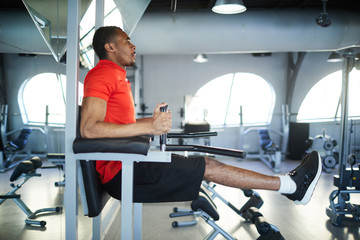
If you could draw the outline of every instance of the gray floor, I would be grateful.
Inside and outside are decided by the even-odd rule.
[[[330,240],[351,240],[360,239],[359,223],[347,223],[342,227],[336,227],[331,224],[325,212],[326,208],[329,204],[329,196],[332,190],[336,189],[332,183],[332,176],[337,170],[332,173],[323,173],[321,177],[311,202],[305,206],[298,206],[276,192],[258,191],[265,203],[260,210],[268,222],[278,227],[285,239],[296,240],[313,239]],[[25,215],[12,200],[7,200],[0,207],[0,240],[50,239],[55,240],[65,239],[65,213],[44,215],[38,218],[47,222],[46,228],[26,226],[24,222]],[[174,207],[189,208],[189,202],[182,203],[148,204],[144,204],[143,219],[143,239],[202,239],[212,230],[201,218],[196,226],[175,229],[171,227],[171,222],[175,220],[168,217]],[[32,178],[17,192],[32,211],[40,208],[58,206],[62,206],[64,189],[60,187],[55,187],[54,182],[63,180],[63,173],[55,169],[38,169],[42,176]],[[220,215],[218,224],[231,234],[238,239],[257,239],[259,235],[253,225],[245,221],[217,198],[216,202]],[[246,202],[247,198],[243,195],[242,191],[218,185],[215,189],[225,198],[234,205],[239,207]],[[226,163],[262,172],[266,174],[273,174],[271,170],[258,160],[247,160],[239,161],[232,159],[222,159]],[[78,226],[80,239],[89,239],[90,220],[82,215],[81,208],[79,208],[79,222]],[[12,171],[0,173],[0,194],[5,194],[11,189],[9,179]],[[108,234],[105,239],[119,239],[119,224],[118,226],[119,216],[116,216],[116,223],[111,226]],[[294,168],[299,163],[296,161],[284,161],[281,167],[281,172],[285,173]],[[354,194],[350,198],[352,203],[358,203],[360,198]],[[46,161],[43,165],[50,165]],[[221,236],[215,239],[223,239]]]

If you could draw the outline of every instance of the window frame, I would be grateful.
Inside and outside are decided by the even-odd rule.
[[[51,115],[51,111],[49,112],[44,111],[44,121],[37,121],[30,119],[29,114],[29,109],[26,105],[24,95],[26,88],[31,81],[36,79],[42,75],[47,74],[51,74],[55,76],[50,80],[56,82],[57,86],[52,86],[52,89],[61,89],[60,91],[61,97],[58,103],[61,101],[64,107],[64,112],[59,113],[64,117],[66,113],[66,82],[67,80],[66,75],[58,73],[50,72],[42,72],[28,78],[22,83],[19,89],[18,94],[18,105],[20,110],[20,114],[23,122],[25,125],[42,126],[47,126],[45,125],[61,127],[65,126],[66,122],[65,116],[63,122],[53,121],[45,114]],[[83,95],[82,93],[83,91],[82,83],[79,81],[79,100],[81,100]],[[59,97],[58,92],[55,92],[50,96]],[[44,88],[39,88],[39,92],[44,91]],[[33,94],[42,96],[38,92]],[[46,91],[51,91],[51,89],[46,89]],[[45,109],[48,105],[45,105]],[[60,80],[58,79],[60,76]]]

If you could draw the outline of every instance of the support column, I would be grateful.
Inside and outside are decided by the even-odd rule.
[[[79,65],[79,21],[80,4],[81,0],[68,0],[67,37],[66,73],[67,77],[66,92],[66,116],[65,139],[65,165],[66,181],[64,201],[65,211],[65,228],[66,232],[65,236],[67,240],[74,240],[78,239],[77,229],[78,225],[77,217],[78,215],[78,204],[77,166],[72,148],[72,144],[76,136],[76,126],[78,98],[78,87]]]

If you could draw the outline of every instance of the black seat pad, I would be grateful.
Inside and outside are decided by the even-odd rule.
[[[106,153],[104,152],[119,153],[129,153],[147,155],[148,151],[150,147],[150,136],[135,136],[137,137],[119,138],[95,138],[91,139],[91,138],[86,139],[82,138],[77,138],[73,143],[73,149],[74,153],[82,153],[101,152]]]

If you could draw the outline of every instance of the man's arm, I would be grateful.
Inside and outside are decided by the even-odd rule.
[[[152,121],[152,117],[145,117],[147,118],[142,118],[136,119],[136,122],[139,122],[137,123],[142,122],[148,122]]]
[[[107,138],[128,137],[142,135],[160,135],[168,132],[171,128],[172,121],[171,117],[171,113],[165,112],[160,112],[159,108],[167,104],[158,104],[154,112],[153,117],[140,120],[132,124],[117,124],[104,122],[107,106],[107,102],[101,98],[93,97],[87,97],[83,99],[81,116],[80,129],[81,136],[84,138]]]

